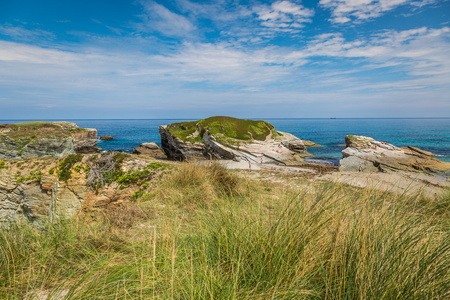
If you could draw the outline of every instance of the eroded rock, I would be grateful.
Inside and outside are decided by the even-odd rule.
[[[146,155],[157,158],[166,158],[166,156],[163,150],[156,143],[152,142],[153,143],[143,143],[138,147],[135,148],[132,152],[132,154],[142,155]]]
[[[114,137],[113,136],[109,136],[105,135],[106,136],[102,136],[101,135],[100,140],[105,141],[110,140],[114,140]]]
[[[434,158],[432,153],[424,151],[415,147],[400,148],[388,143],[377,141],[369,137],[351,135],[346,137],[346,148],[342,151],[343,157],[340,161],[340,171],[359,171],[360,167],[365,172],[377,172],[400,171],[414,172],[437,173],[443,173],[445,174],[450,172],[450,163],[444,162]]]
[[[88,186],[87,182],[88,174],[91,170],[87,167],[87,163],[99,155],[85,155],[70,167],[71,173],[67,180],[61,179],[61,169],[64,164],[60,164],[63,159],[50,157],[32,158],[17,160],[2,160],[4,164],[0,171],[0,226],[8,222],[21,220],[25,221],[38,222],[46,218],[53,220],[60,217],[70,217],[81,211],[105,208],[112,205],[116,206],[131,201],[133,194],[140,189],[143,180],[151,180],[161,164],[157,163],[146,171],[142,172],[152,161],[148,159],[123,154],[119,154],[118,173],[122,181],[112,181],[98,188]],[[132,172],[141,172],[146,176],[142,177],[133,175]]]
[[[227,117],[214,117],[198,121],[177,123],[161,126],[159,130],[161,137],[161,145],[168,158],[178,160],[215,159],[221,159],[259,163],[266,163],[284,165],[300,165],[303,161],[303,157],[310,156],[302,140],[288,133],[278,132],[270,123],[263,121],[244,120]]]
[[[46,156],[57,157],[61,157],[75,153],[95,153],[97,150],[97,129],[86,129],[78,127],[75,123],[63,122],[26,122],[28,123],[10,124],[0,124],[0,158],[15,159]]]

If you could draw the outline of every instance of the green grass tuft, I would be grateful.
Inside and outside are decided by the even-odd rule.
[[[59,170],[58,173],[58,179],[66,182],[71,178],[72,171],[72,168],[76,163],[81,162],[82,158],[82,154],[71,154],[64,158],[58,165]]]

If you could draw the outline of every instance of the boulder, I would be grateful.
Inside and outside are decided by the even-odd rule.
[[[109,140],[114,140],[114,137],[113,136],[109,136],[105,135],[106,136],[102,136],[101,135],[100,140],[104,141]]]
[[[78,153],[93,153],[97,152],[97,129],[87,129],[78,127],[75,123],[63,122],[32,122],[13,124],[0,124],[0,158],[15,159],[31,157],[51,156],[56,157],[61,157],[69,154]]]
[[[307,147],[321,147],[321,145],[312,141],[302,140],[303,144]]]
[[[345,137],[346,143],[346,148],[342,151],[343,157],[340,161],[340,171],[357,171],[361,168],[365,172],[377,172],[400,171],[416,172],[435,173],[440,173],[445,174],[450,172],[450,163],[444,162],[434,158],[432,153],[410,146],[406,148],[400,148],[388,143],[377,141],[369,137],[349,135]]]
[[[166,158],[166,156],[163,150],[156,143],[152,142],[150,143],[143,143],[138,147],[135,148],[132,152],[132,154],[142,155],[146,155],[157,158]]]
[[[268,122],[232,118],[219,116],[196,121],[176,123],[160,126],[159,130],[161,137],[161,145],[168,158],[178,160],[215,159],[221,159],[259,163],[267,163],[285,165],[300,165],[303,161],[303,157],[310,156],[302,140],[288,133],[279,132]]]

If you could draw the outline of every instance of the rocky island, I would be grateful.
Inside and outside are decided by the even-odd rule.
[[[159,130],[161,137],[161,145],[168,158],[176,160],[215,159],[221,159],[259,163],[283,165],[301,165],[305,156],[311,156],[302,140],[288,133],[276,131],[273,125],[265,121],[247,120],[221,116],[216,116],[196,121],[176,123],[160,126]]]
[[[75,123],[63,122],[49,122],[37,121],[31,122],[12,124],[0,124],[0,158],[15,159],[23,158],[48,156],[53,157],[62,157],[70,154],[79,153],[93,153],[97,152],[97,129],[87,129],[78,127]]]

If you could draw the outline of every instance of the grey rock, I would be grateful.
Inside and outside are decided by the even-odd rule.
[[[87,129],[79,128],[75,123],[61,122],[54,122],[47,126],[49,127],[29,128],[26,127],[17,129],[14,125],[9,124],[1,125],[0,132],[0,158],[13,159],[47,156],[60,157],[75,153],[93,153],[97,152],[97,129]]]
[[[426,152],[420,149],[414,147],[400,148],[388,143],[376,141],[373,138],[361,136],[346,136],[346,143],[347,147],[342,151],[343,159],[340,160],[340,170],[345,171],[358,171],[360,166],[364,172],[383,172],[402,171],[413,172],[436,173],[441,173],[448,174],[450,171],[450,163],[444,162],[432,157],[432,153]]]
[[[230,145],[219,141],[206,130],[201,128],[192,134],[193,137],[198,137],[199,132],[203,132],[201,142],[197,142],[183,141],[171,134],[167,128],[167,124],[159,127],[161,138],[161,145],[168,158],[176,160],[222,159],[238,161],[246,161],[254,163],[260,163],[286,165],[302,165],[304,156],[312,156],[308,152],[301,139],[287,133],[281,133],[272,139],[272,134],[264,141],[249,140],[244,142],[241,146]]]
[[[166,125],[164,125],[159,127],[159,132],[161,136],[161,146],[167,157],[174,160],[190,160],[201,159],[207,157],[207,153],[205,145],[202,143],[197,143],[185,142],[173,136],[168,130]]]
[[[163,150],[156,143],[152,142],[153,143],[143,143],[138,147],[135,148],[132,152],[132,154],[142,155],[146,155],[158,158],[165,158],[166,156]]]

